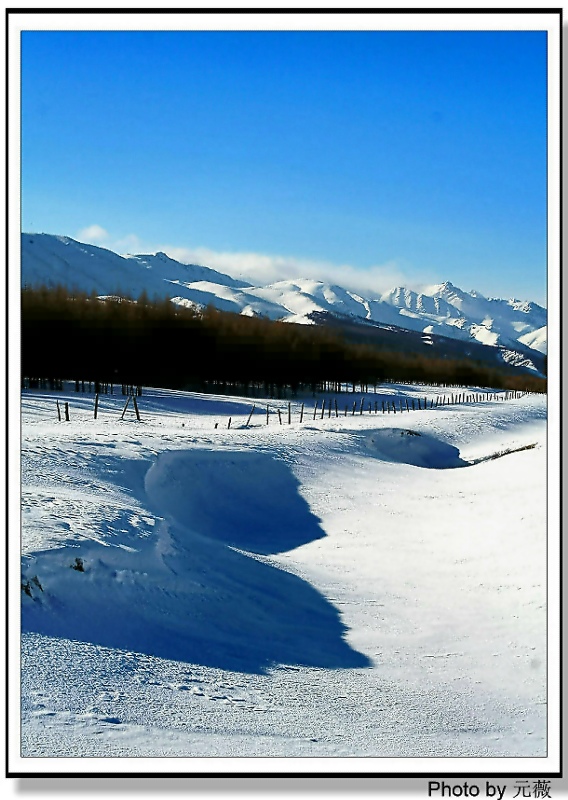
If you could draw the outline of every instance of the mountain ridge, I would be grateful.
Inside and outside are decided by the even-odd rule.
[[[176,304],[204,307],[210,305],[225,311],[304,324],[314,324],[313,314],[323,312],[379,324],[392,325],[414,331],[507,348],[537,351],[546,355],[547,343],[547,311],[535,302],[513,299],[489,298],[477,291],[466,292],[449,281],[422,287],[421,291],[399,286],[381,294],[372,292],[363,294],[338,285],[308,278],[282,280],[266,285],[255,285],[203,265],[182,263],[161,252],[155,254],[121,255],[99,246],[81,243],[69,237],[42,233],[22,233],[21,275],[22,285],[59,284],[100,295],[125,294],[136,297],[144,291],[150,296],[169,297]]]

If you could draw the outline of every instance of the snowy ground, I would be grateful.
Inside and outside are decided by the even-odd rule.
[[[25,391],[22,400],[22,554],[21,757],[33,770],[44,771],[48,759],[121,758],[110,771],[125,771],[124,756],[159,759],[155,771],[190,770],[198,757],[376,758],[376,769],[396,758],[541,758],[547,754],[546,629],[546,397],[535,396],[393,414],[342,415],[347,396],[338,395],[340,416],[313,419],[313,399],[307,397],[303,424],[299,423],[300,400],[292,402],[292,425],[287,425],[287,402],[274,400],[268,426],[263,401],[148,389],[139,400],[140,422],[129,409],[122,421],[123,396],[102,396],[98,420],[93,420],[93,395]],[[436,396],[437,388],[389,386],[369,398]],[[70,403],[70,422],[57,420],[56,400]],[[257,407],[249,428],[244,427],[254,401]],[[274,409],[282,408],[282,426]]]

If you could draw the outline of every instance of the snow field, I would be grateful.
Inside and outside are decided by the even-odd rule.
[[[147,389],[139,400],[141,422],[130,414],[121,422],[122,396],[101,396],[98,420],[93,420],[93,396],[25,391],[22,400],[22,574],[31,594],[22,593],[22,757],[57,757],[373,757],[540,756],[546,753],[546,398],[538,396],[398,414],[369,414],[312,420],[307,397],[305,422],[298,424],[301,399],[294,400],[291,426],[258,411],[244,428],[254,400]],[[387,386],[376,397],[435,396],[435,387]],[[57,422],[55,398],[71,403],[71,422]],[[495,453],[534,445],[489,461]],[[287,412],[287,401],[267,401]]]

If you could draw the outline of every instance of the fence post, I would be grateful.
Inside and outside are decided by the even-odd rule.
[[[356,400],[353,404],[352,415],[353,416],[355,415],[356,405]]]
[[[302,402],[300,414],[300,423],[304,422],[303,421],[304,407],[304,402]]]
[[[317,399],[314,407],[313,420],[317,419],[316,418],[317,410],[318,406],[318,402]]]
[[[288,406],[288,424],[291,424],[291,404],[289,401]]]
[[[66,421],[68,421],[70,420],[69,415],[69,404],[66,400],[65,405],[65,417]]]
[[[133,403],[136,415],[137,420],[140,421],[140,416],[137,402],[136,397],[134,394],[132,398],[133,399]]]
[[[321,414],[320,420],[324,418],[325,406],[325,397],[322,401],[322,405]]]
[[[337,398],[334,398],[335,409],[335,413],[337,419],[338,417],[338,409]]]
[[[228,425],[228,429],[230,429],[231,425],[232,417],[229,417]]]
[[[58,421],[61,421],[61,413],[59,403],[58,399],[57,401],[56,399],[58,417]]]
[[[360,415],[362,415],[363,411],[364,398],[361,399],[360,408]]]
[[[278,408],[278,413],[279,421],[280,425],[282,425],[282,421],[281,412],[280,408]]]
[[[97,419],[97,415],[99,398],[99,394],[97,393],[95,396],[94,414],[94,418],[95,420]]]
[[[127,408],[130,402],[131,397],[129,395],[126,402],[122,412],[121,419],[123,419]]]
[[[266,416],[266,423],[268,426],[269,422],[269,406],[267,403]]]
[[[250,413],[245,427],[249,428],[248,427],[251,419],[255,409],[255,406],[254,403]]]

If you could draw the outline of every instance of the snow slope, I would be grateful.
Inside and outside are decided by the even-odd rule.
[[[45,234],[24,234],[22,236],[22,284],[33,285],[39,283],[50,285],[62,284],[74,288],[108,295],[126,293],[136,298],[144,289],[151,298],[155,294],[161,297],[172,293],[172,286],[185,286],[200,281],[208,281],[220,286],[237,288],[248,285],[203,266],[181,264],[163,253],[153,255],[121,256],[106,249],[88,244],[83,244],[68,237]]]
[[[547,353],[547,325],[543,326],[543,327],[520,336],[518,342],[545,354]]]
[[[280,281],[267,286],[253,286],[206,267],[182,264],[164,254],[120,256],[102,248],[79,243],[68,237],[22,233],[22,283],[60,283],[105,295],[127,293],[137,298],[144,288],[150,296],[170,296],[175,302],[185,305],[205,306],[210,304],[225,311],[309,323],[311,313],[324,311],[466,340],[474,340],[483,344],[515,347],[519,343],[546,353],[546,310],[534,303],[511,300],[489,299],[477,292],[465,292],[449,282],[425,288],[419,293],[400,286],[380,296],[370,294],[367,298],[339,286],[305,278]]]
[[[423,330],[424,320],[429,320],[433,326],[432,332],[464,339],[471,338],[483,344],[489,345],[521,343],[533,348],[533,332],[546,324],[546,310],[535,303],[487,298],[475,291],[466,292],[448,282],[438,285],[424,287],[421,293],[398,287],[381,296],[381,304],[387,304],[397,309],[404,322],[397,323],[415,330]],[[545,353],[546,343],[546,329],[538,338],[536,349]]]
[[[64,758],[153,758],[154,770],[193,770],[201,757],[236,758],[240,765],[255,757],[311,758],[328,758],[541,757],[546,753],[546,398],[535,396],[393,414],[351,414],[353,395],[337,395],[340,417],[313,416],[311,397],[292,401],[292,424],[278,424],[277,407],[287,421],[287,402],[270,399],[268,426],[264,401],[149,389],[139,399],[141,422],[128,415],[121,422],[122,396],[101,396],[98,420],[93,420],[93,397],[69,390],[65,393],[23,392],[22,503],[22,764],[31,771],[57,770]],[[434,396],[438,388],[389,386],[367,400]],[[57,422],[56,399],[70,402],[70,422]],[[116,763],[115,770],[142,769],[128,760]],[[299,423],[300,400],[310,409]],[[249,428],[245,427],[253,403],[257,404]]]

